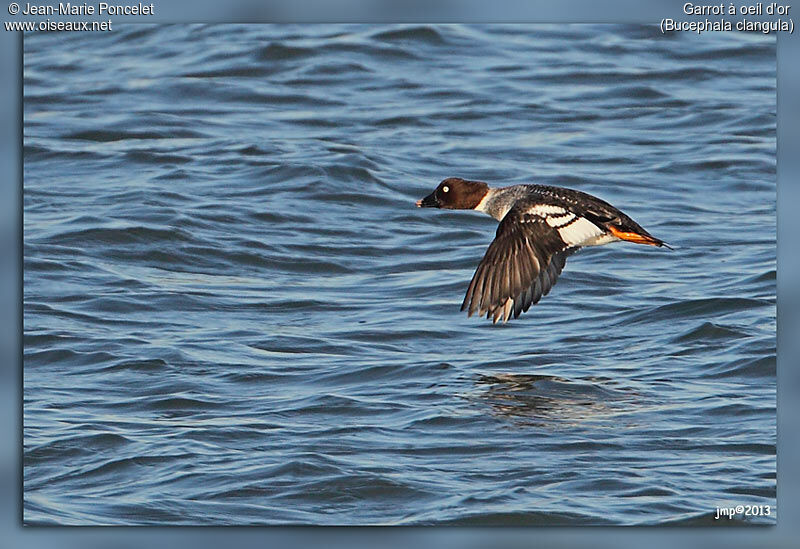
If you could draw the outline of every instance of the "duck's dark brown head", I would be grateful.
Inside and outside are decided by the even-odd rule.
[[[424,198],[416,202],[417,207],[432,207],[450,209],[474,209],[481,201],[489,190],[489,186],[485,182],[464,180],[460,178],[451,177],[442,181],[433,192]]]

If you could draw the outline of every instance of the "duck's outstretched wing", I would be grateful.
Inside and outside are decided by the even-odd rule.
[[[601,236],[605,231],[587,219],[575,214],[560,206],[550,205],[529,201],[520,201],[510,210],[499,224],[495,238],[488,248],[471,281],[461,308],[471,316],[477,312],[479,316],[486,315],[496,323],[500,318],[505,322],[511,317],[516,318],[549,292],[563,268],[567,257],[586,239]]]

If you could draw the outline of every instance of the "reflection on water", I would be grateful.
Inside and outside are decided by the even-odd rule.
[[[605,422],[641,403],[637,392],[611,387],[616,384],[610,380],[598,379],[569,380],[557,376],[522,374],[480,375],[475,384],[482,390],[476,398],[490,406],[494,415],[511,420],[516,423],[555,428],[577,425],[595,420]]]

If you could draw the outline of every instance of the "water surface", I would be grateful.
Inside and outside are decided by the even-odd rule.
[[[741,517],[727,523],[776,522],[775,318],[775,39],[756,33],[660,34],[655,26],[268,25],[125,25],[110,33],[31,33],[24,40],[24,521],[29,524],[711,524],[719,506],[771,505],[771,516]],[[476,213],[415,209],[414,203],[448,175],[480,179],[499,185],[534,182],[567,186],[595,194],[621,208],[676,251],[620,243],[572,255],[553,292],[518,320],[499,327],[458,312],[466,287],[496,228],[496,221]]]

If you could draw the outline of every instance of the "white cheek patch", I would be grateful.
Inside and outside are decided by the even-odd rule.
[[[582,246],[600,236],[604,235],[604,231],[588,220],[582,217],[578,217],[573,222],[566,226],[559,228],[558,231],[561,238],[568,246]]]

